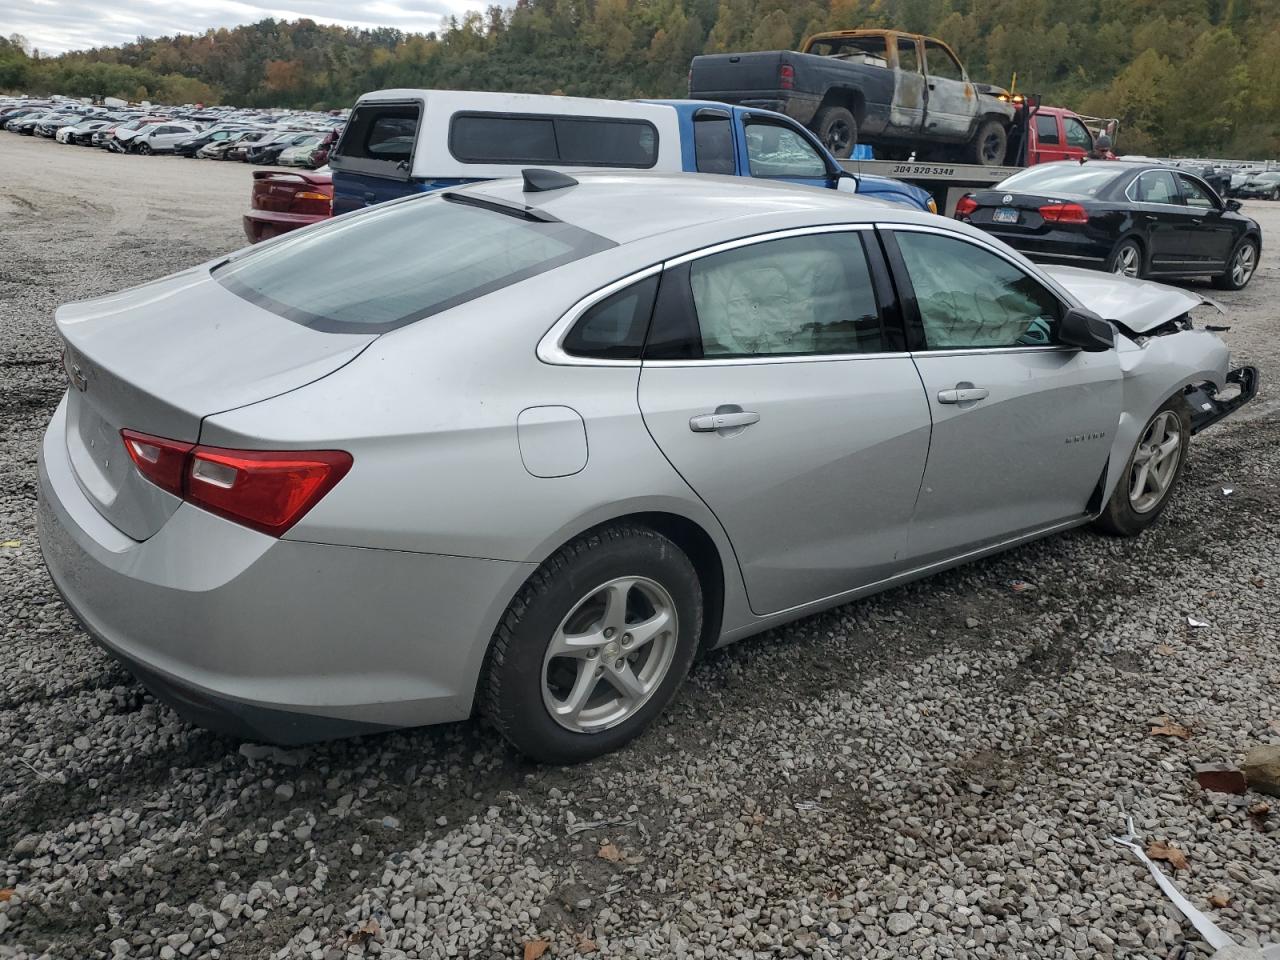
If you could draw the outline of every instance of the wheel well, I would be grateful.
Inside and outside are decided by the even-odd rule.
[[[852,113],[860,129],[866,114],[865,100],[859,91],[843,88],[833,88],[828,90],[819,106],[819,110],[829,106],[838,106],[847,109]]]
[[[702,634],[699,640],[699,651],[709,649],[719,637],[724,613],[724,571],[719,552],[713,540],[696,522],[675,514],[659,512],[641,512],[617,517],[597,526],[601,527],[621,523],[631,523],[647,526],[671,540],[685,552],[697,571],[704,599],[704,616]]]

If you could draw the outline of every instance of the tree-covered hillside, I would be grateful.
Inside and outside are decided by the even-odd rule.
[[[810,32],[838,28],[891,26],[941,36],[957,49],[974,78],[1008,86],[1016,73],[1018,88],[1087,114],[1121,117],[1121,145],[1126,151],[1269,157],[1280,149],[1280,0],[792,0],[518,0],[514,7],[493,6],[449,23],[440,34],[408,35],[394,29],[364,30],[273,20],[196,35],[169,37],[45,58],[24,50],[19,38],[0,42],[0,89],[245,105],[328,107],[349,105],[362,91],[391,86],[467,88],[620,97],[683,95],[689,59],[698,53],[794,47]]]

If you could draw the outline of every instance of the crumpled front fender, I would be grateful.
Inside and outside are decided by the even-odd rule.
[[[1140,345],[1123,335],[1117,335],[1117,352],[1123,374],[1123,406],[1113,442],[1102,503],[1106,503],[1119,480],[1143,428],[1154,412],[1169,398],[1183,393],[1188,386],[1207,383],[1216,391],[1226,386],[1230,362],[1229,350],[1224,342],[1212,333],[1200,330],[1189,330],[1147,339]]]

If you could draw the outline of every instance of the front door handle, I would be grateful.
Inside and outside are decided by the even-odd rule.
[[[958,385],[955,389],[941,390],[937,396],[939,403],[948,404],[954,404],[977,401],[985,399],[989,396],[989,391],[984,388],[975,387],[971,384]]]
[[[736,431],[759,422],[760,418],[758,413],[740,410],[736,410],[696,415],[690,419],[689,426],[692,431],[699,432]]]

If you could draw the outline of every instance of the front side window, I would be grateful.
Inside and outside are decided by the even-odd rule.
[[[942,45],[933,41],[926,41],[926,60],[929,75],[938,78],[960,81],[964,79],[962,69],[952,54]]]
[[[696,165],[698,172],[715,174],[732,175],[736,172],[732,124],[729,116],[707,115],[695,116],[694,127],[694,140]]]
[[[1049,115],[1037,115],[1035,121],[1037,138],[1042,145],[1058,145],[1060,141],[1056,117]]]
[[[1047,288],[1007,260],[974,244],[935,234],[900,231],[894,234],[906,266],[924,330],[927,349],[936,350],[1032,346],[1053,344],[1056,324],[1062,313],[1061,303]]]
[[[1083,123],[1073,117],[1064,117],[1064,124],[1066,141],[1069,146],[1076,147],[1087,151],[1092,150],[1094,146],[1092,136]]]
[[[460,113],[451,118],[448,149],[461,162],[510,164],[543,163],[576,166],[599,166],[649,168],[657,163],[658,135],[655,127],[647,121],[604,118],[473,113]]]
[[[1192,178],[1185,175],[1179,174],[1185,203],[1189,206],[1204,209],[1214,209],[1218,206],[1215,201],[1204,186]]]
[[[880,352],[883,348],[883,331],[868,265],[859,232],[841,232],[802,236],[763,242],[704,257],[690,264],[689,280],[704,359],[720,358]]]
[[[433,315],[614,245],[611,241],[566,223],[535,221],[486,207],[483,198],[463,193],[456,202],[441,194],[391,204],[297,234],[238,256],[212,271],[215,279],[244,299],[295,322],[328,332],[380,332]]]
[[[828,176],[827,164],[821,155],[800,133],[788,127],[773,123],[751,122],[746,125],[747,150],[750,172],[755,177],[823,178]]]
[[[1133,186],[1132,198],[1137,202],[1173,205],[1178,205],[1181,201],[1177,185],[1172,173],[1168,171],[1153,171],[1140,174]]]

